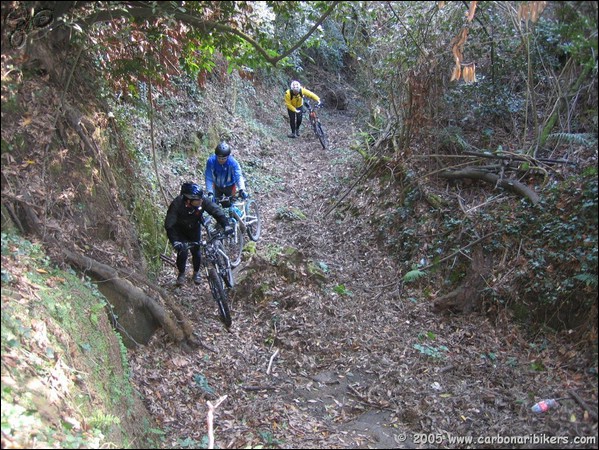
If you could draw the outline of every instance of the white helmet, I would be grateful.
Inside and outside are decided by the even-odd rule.
[[[290,87],[291,91],[296,94],[300,92],[301,87],[300,83],[297,81],[292,81]]]

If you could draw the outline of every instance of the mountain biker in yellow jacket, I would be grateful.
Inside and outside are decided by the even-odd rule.
[[[299,137],[300,135],[299,129],[302,122],[303,102],[303,97],[305,96],[310,98],[317,102],[320,106],[320,98],[314,93],[305,88],[303,88],[299,82],[295,80],[291,82],[290,87],[285,94],[285,103],[288,110],[291,132],[287,137],[294,138]]]

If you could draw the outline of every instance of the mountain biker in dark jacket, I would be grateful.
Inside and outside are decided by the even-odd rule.
[[[205,179],[206,189],[208,196],[215,196],[217,199],[223,195],[230,197],[235,195],[237,189],[239,192],[239,196],[246,200],[248,196],[245,190],[245,182],[240,165],[231,154],[231,148],[226,142],[222,141],[217,146],[213,155],[208,158],[205,170]]]
[[[201,261],[201,256],[199,247],[190,248],[188,243],[201,240],[201,227],[204,211],[213,216],[224,229],[226,234],[231,234],[233,230],[223,210],[216,204],[204,196],[201,188],[196,183],[183,183],[180,194],[171,203],[168,209],[164,224],[169,241],[177,252],[176,264],[179,272],[176,282],[177,286],[185,284],[185,272],[188,255],[188,250],[191,250],[193,266],[193,281],[198,285],[201,281],[199,272]]]
[[[319,107],[320,103],[320,98],[315,94],[307,89],[302,87],[298,81],[292,81],[290,85],[290,89],[287,90],[285,94],[285,103],[288,110],[291,132],[287,137],[294,138],[300,136],[299,129],[302,122],[303,102],[303,97],[305,96],[310,98],[317,102]]]

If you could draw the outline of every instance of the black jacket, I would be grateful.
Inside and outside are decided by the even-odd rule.
[[[223,228],[229,224],[226,216],[222,209],[208,198],[204,197],[201,206],[197,209],[193,207],[185,207],[186,199],[181,194],[170,203],[165,220],[165,227],[169,241],[173,243],[176,241],[198,241],[201,237],[201,226],[203,219],[203,213],[206,212],[214,217]]]

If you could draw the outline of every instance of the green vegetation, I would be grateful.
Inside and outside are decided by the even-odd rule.
[[[32,39],[27,59],[15,48],[3,55],[2,90],[3,132],[2,140],[3,218],[34,237],[65,239],[117,267],[155,275],[162,266],[158,256],[168,248],[163,223],[166,207],[181,180],[201,181],[205,162],[219,138],[235,140],[259,149],[243,166],[253,191],[276,192],[285,189],[284,175],[269,171],[269,161],[281,156],[273,132],[279,125],[273,115],[263,116],[278,104],[256,99],[257,89],[280,93],[290,77],[315,85],[332,104],[358,117],[349,150],[362,156],[363,165],[340,182],[339,203],[329,217],[342,222],[366,213],[378,241],[403,268],[408,301],[421,306],[455,289],[472,272],[474,243],[479,242],[491,262],[481,273],[480,303],[491,314],[508,310],[530,332],[567,330],[572,339],[596,344],[590,352],[596,358],[598,245],[597,118],[597,13],[592,2],[549,2],[537,21],[519,15],[524,3],[479,2],[471,22],[465,23],[463,2],[241,2],[71,2],[61,18],[67,40],[48,32],[44,39]],[[125,349],[106,318],[106,301],[90,280],[54,266],[39,246],[14,235],[2,234],[2,432],[11,447],[151,447],[164,437],[139,410],[135,391],[129,383]],[[321,283],[338,298],[354,295],[345,284],[338,284],[325,263],[312,261],[295,248],[247,243],[244,252],[274,266],[279,280],[263,280],[250,294],[255,303],[278,302],[277,281],[293,284],[309,278]],[[468,167],[484,170],[518,182],[541,198],[534,206],[506,189],[467,180],[447,181],[438,175]],[[432,332],[421,333],[412,348],[429,358],[444,359],[448,351]],[[292,222],[310,219],[299,207],[279,206],[275,219]],[[285,445],[267,428],[257,432],[263,447]],[[194,108],[185,111],[169,94],[174,90],[186,91]],[[457,58],[460,70],[476,68],[475,79],[448,77]],[[206,436],[179,440],[180,447],[207,446]],[[154,142],[155,137],[174,123],[185,125]],[[529,367],[536,371],[548,370],[544,362],[534,360]],[[328,162],[337,165],[341,149],[334,149]],[[30,2],[13,2],[10,7],[26,9]],[[454,45],[464,29],[470,32],[460,45]],[[48,48],[75,50],[65,56]],[[483,356],[495,364],[495,352]],[[220,98],[210,98],[216,92],[227,92]]]
[[[141,420],[139,400],[129,381],[129,370],[125,348],[118,334],[112,330],[105,308],[106,300],[89,280],[56,268],[38,245],[14,235],[2,233],[2,436],[19,447],[26,447],[97,448],[108,446],[128,448],[145,434],[141,421],[131,429],[131,422]]]

